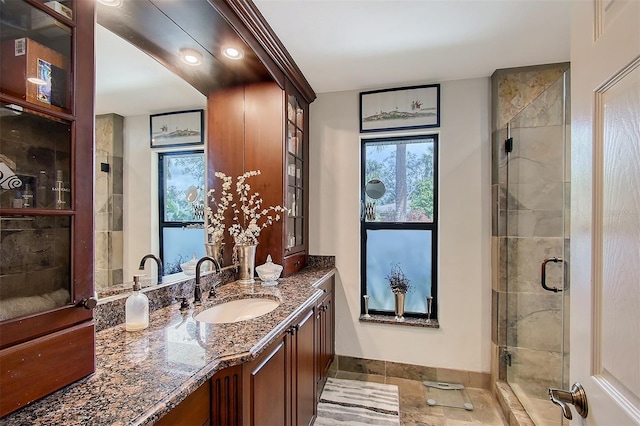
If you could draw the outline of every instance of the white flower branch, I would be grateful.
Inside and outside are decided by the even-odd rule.
[[[208,225],[206,226],[209,241],[213,242],[222,238],[225,228],[224,215],[229,206],[233,212],[232,223],[228,229],[230,235],[234,238],[236,245],[256,244],[261,231],[281,218],[280,213],[289,212],[284,206],[273,206],[262,208],[263,201],[259,196],[258,192],[249,195],[251,188],[246,181],[249,177],[260,175],[261,171],[247,171],[236,179],[236,192],[238,200],[234,202],[233,194],[229,192],[232,185],[232,178],[220,172],[216,172],[215,176],[223,180],[221,196],[217,203],[213,196],[215,190],[210,190],[208,194],[216,208],[215,214],[209,205],[205,208]]]

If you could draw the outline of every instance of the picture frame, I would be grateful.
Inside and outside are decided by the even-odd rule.
[[[150,148],[158,148],[196,145],[202,145],[204,142],[203,132],[204,126],[204,111],[199,109],[156,114],[150,115]]]
[[[425,85],[361,92],[359,105],[360,111],[360,133],[403,130],[440,127],[440,84]]]

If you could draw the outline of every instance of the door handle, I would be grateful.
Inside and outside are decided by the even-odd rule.
[[[562,409],[563,416],[568,420],[572,420],[572,414],[568,404],[573,404],[577,412],[581,417],[586,418],[588,414],[588,406],[586,393],[580,383],[577,382],[572,385],[571,391],[562,390],[550,388],[548,390],[549,398],[554,404],[559,405]]]
[[[544,260],[541,266],[541,285],[544,290],[555,292],[562,292],[563,290],[556,287],[548,287],[546,284],[546,267],[549,262],[560,263],[558,262],[563,262],[563,259],[558,257],[551,257],[553,258],[548,258]]]

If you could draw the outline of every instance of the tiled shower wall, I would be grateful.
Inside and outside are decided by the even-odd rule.
[[[94,197],[95,213],[95,287],[98,291],[123,282],[123,117],[115,114],[96,115],[95,124],[96,140],[95,163],[95,193]],[[108,171],[103,171],[102,167],[108,167]]]
[[[569,121],[568,92],[568,81],[563,74],[570,68],[568,63],[498,70],[492,75],[492,160],[493,229],[492,246],[492,304],[493,312],[492,335],[492,382],[507,380],[506,349],[508,345],[512,365],[509,369],[509,382],[518,385],[526,393],[535,397],[546,394],[547,387],[560,387],[562,383],[562,338],[568,350],[568,336],[563,336],[562,327],[563,315],[568,315],[568,297],[543,290],[540,284],[541,263],[546,258],[554,256],[568,257],[568,216],[569,182]],[[562,268],[557,264],[549,264],[547,285],[561,287]],[[504,148],[509,122],[514,143],[509,163]]]

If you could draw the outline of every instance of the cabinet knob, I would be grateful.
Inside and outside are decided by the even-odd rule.
[[[88,310],[91,310],[95,308],[97,304],[97,298],[93,297],[88,297],[90,298],[84,299],[80,302],[81,306]]]

